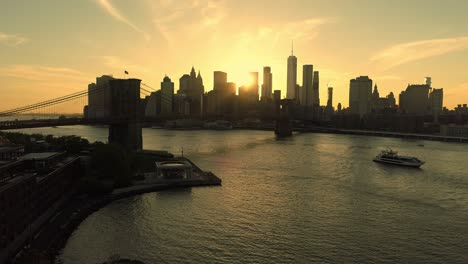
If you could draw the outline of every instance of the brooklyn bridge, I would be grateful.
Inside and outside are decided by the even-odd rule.
[[[92,88],[52,99],[3,111],[0,112],[0,130],[43,127],[65,126],[78,125],[108,125],[109,129],[109,134],[108,139],[109,143],[115,143],[121,145],[130,150],[140,150],[142,147],[142,130],[143,114],[141,110],[141,97],[149,94],[153,91],[151,87],[142,83],[140,79],[111,79],[107,87]],[[91,118],[85,115],[87,106],[83,105],[84,115],[73,117],[58,116],[51,118],[32,118],[25,120],[18,118],[20,115],[27,116],[35,116],[33,115],[46,117],[54,115],[56,105],[76,105],[77,103],[88,102],[88,99],[94,95],[103,95],[104,91],[107,98],[108,103],[105,110],[105,114]],[[148,88],[141,87],[143,85]],[[107,89],[106,93],[103,89]]]

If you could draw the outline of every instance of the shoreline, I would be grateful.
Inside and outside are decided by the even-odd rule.
[[[462,137],[446,136],[434,134],[412,133],[394,132],[390,131],[368,130],[349,129],[345,129],[322,127],[297,127],[293,128],[293,132],[304,133],[338,134],[348,135],[372,136],[377,137],[396,138],[409,139],[424,140],[446,142],[464,143],[468,143],[468,137]],[[153,127],[145,127],[151,129],[165,130],[184,131],[233,131],[238,130],[269,131],[274,132],[274,129],[270,128],[266,128],[258,127],[260,128],[248,127],[236,127],[232,129],[225,130],[219,129],[193,128],[175,128]]]
[[[73,233],[81,224],[85,220],[91,215],[113,202],[122,199],[143,194],[175,189],[180,189],[196,187],[202,187],[221,186],[222,180],[210,172],[204,172],[204,179],[176,180],[147,184],[137,184],[123,188],[115,189],[110,193],[92,197],[76,194],[71,197],[58,208],[37,231],[30,235],[33,237],[29,244],[23,246],[16,255],[12,256],[9,263],[15,264],[26,263],[31,260],[47,259],[49,261],[55,261],[65,247],[69,239]],[[24,247],[31,245],[26,252]],[[194,163],[187,159],[190,163]]]

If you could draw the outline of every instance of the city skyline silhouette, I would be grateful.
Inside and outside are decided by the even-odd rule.
[[[249,72],[259,72],[261,81],[263,66],[270,66],[273,77],[273,90],[280,90],[286,95],[287,58],[293,40],[298,61],[298,80],[302,79],[302,65],[311,64],[320,71],[320,94],[326,94],[328,85],[334,87],[335,105],[339,102],[346,108],[348,100],[349,81],[357,76],[368,75],[378,84],[381,94],[398,93],[406,88],[408,83],[421,84],[425,76],[432,76],[435,87],[445,88],[444,106],[451,108],[468,101],[466,90],[468,79],[463,73],[468,55],[468,37],[464,35],[468,25],[463,13],[466,3],[453,1],[442,4],[435,1],[378,3],[368,0],[355,5],[348,1],[320,2],[313,4],[308,1],[278,2],[261,9],[262,2],[246,5],[231,1],[188,1],[183,3],[174,1],[148,2],[139,1],[128,3],[121,1],[97,0],[78,3],[57,3],[48,1],[21,5],[12,2],[4,4],[1,12],[0,45],[3,59],[0,63],[1,92],[5,101],[4,109],[63,95],[63,90],[78,91],[83,89],[97,76],[110,73],[116,77],[138,78],[156,88],[166,74],[175,81],[194,65],[204,77],[206,92],[213,89],[212,72],[223,71],[228,74],[228,80],[236,83],[238,87],[249,82]],[[7,23],[14,20],[21,23]]]

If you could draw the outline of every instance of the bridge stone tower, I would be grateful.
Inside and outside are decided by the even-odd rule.
[[[140,104],[140,86],[141,80],[137,79],[114,79],[109,81],[110,89],[110,117],[108,142],[111,144],[116,144],[120,145],[129,151],[140,150],[142,149],[141,107]]]

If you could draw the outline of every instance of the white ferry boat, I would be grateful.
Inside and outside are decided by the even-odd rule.
[[[391,150],[384,150],[373,159],[373,161],[378,162],[397,165],[404,166],[419,168],[421,166],[426,162],[422,161],[415,157],[397,155],[399,154],[395,151]]]

